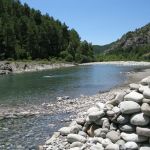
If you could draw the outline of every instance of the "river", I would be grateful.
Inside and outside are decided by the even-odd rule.
[[[106,65],[89,65],[85,66],[78,66],[67,68],[58,69],[43,71],[26,73],[18,74],[13,74],[4,76],[0,76],[0,104],[5,105],[9,107],[13,107],[17,105],[24,105],[29,104],[36,105],[40,105],[45,102],[56,103],[56,97],[61,96],[69,96],[72,98],[79,97],[81,94],[86,95],[91,95],[95,94],[100,91],[101,92],[107,91],[116,86],[123,84],[127,79],[125,73],[130,72],[134,70],[139,67],[128,66]],[[37,144],[42,144],[46,139],[46,138],[59,128],[65,124],[61,120],[68,117],[70,114],[60,113],[56,115],[42,115],[37,117],[33,117],[18,119],[8,119],[0,121],[0,149],[8,149],[12,150],[19,149],[36,149]]]

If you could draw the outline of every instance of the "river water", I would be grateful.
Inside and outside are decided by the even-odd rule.
[[[127,77],[125,73],[132,71],[136,68],[135,67],[127,66],[105,65],[91,65],[87,66],[79,66],[67,68],[57,69],[38,72],[34,72],[18,74],[4,76],[0,76],[0,104],[5,106],[12,107],[18,105],[25,105],[27,104],[40,105],[45,102],[50,102],[55,103],[58,96],[64,96],[66,95],[72,98],[79,97],[81,94],[86,95],[92,95],[98,92],[103,92],[108,90],[114,87],[122,84],[126,81]],[[59,128],[65,124],[59,120],[66,118],[70,115],[61,113],[56,115],[44,115],[36,117],[25,118],[21,119],[9,119],[0,121],[0,149],[8,149],[12,150],[19,149],[36,149],[35,147],[39,144],[43,144],[46,138]]]

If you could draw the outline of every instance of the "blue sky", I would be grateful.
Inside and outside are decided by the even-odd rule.
[[[22,3],[26,2],[31,8],[39,9],[43,14],[48,13],[51,17],[52,15],[55,19],[59,19],[61,22],[65,22],[69,27],[69,28],[73,28],[77,30],[78,34],[79,33],[82,40],[86,40],[95,44],[103,45],[114,41],[121,37],[126,32],[134,30],[150,22],[150,0],[21,0]]]

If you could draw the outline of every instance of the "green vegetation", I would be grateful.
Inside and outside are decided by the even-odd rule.
[[[97,61],[102,61],[119,60],[134,60],[139,61],[141,60],[146,61],[150,61],[150,24],[147,24],[147,25],[141,28],[137,29],[133,32],[129,32],[121,37],[121,39],[117,40],[117,41],[105,46],[103,46],[103,53],[100,53],[96,54],[96,57]]]
[[[0,60],[24,60],[22,59],[31,60],[39,60],[44,59],[48,60],[61,59],[71,62],[74,61],[79,63],[93,61],[94,58],[93,53],[93,49],[91,44],[85,41],[81,42],[80,38],[77,32],[73,29],[69,29],[65,23],[61,23],[59,20],[55,20],[47,14],[43,16],[40,11],[32,9],[26,4],[22,5],[19,0],[0,0]]]

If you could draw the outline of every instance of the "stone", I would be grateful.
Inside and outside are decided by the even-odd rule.
[[[70,127],[70,133],[72,133],[76,134],[80,131],[82,130],[82,126],[77,124]]]
[[[150,99],[145,99],[145,98],[141,101],[144,103],[146,103],[150,104]]]
[[[117,94],[115,98],[116,99],[111,100],[105,103],[107,104],[111,104],[115,106],[117,105],[124,100],[124,95],[125,97],[126,92],[121,92]]]
[[[120,133],[119,133],[116,131],[111,131],[107,133],[106,137],[110,139],[113,143],[116,143],[120,138]]]
[[[143,79],[142,79],[140,83],[143,85],[148,85],[150,82],[150,76],[148,77],[147,77]]]
[[[137,92],[134,91],[130,93],[125,96],[124,99],[126,101],[134,101],[138,103],[141,103],[143,98],[144,98],[143,95]]]
[[[129,142],[129,141],[134,142],[144,142],[148,140],[148,138],[144,136],[140,136],[134,133],[126,133],[122,132],[121,134],[121,138],[126,141]]]
[[[109,130],[110,126],[110,123],[108,119],[105,119],[103,122],[102,128],[108,128]]]
[[[135,127],[134,126],[129,124],[124,124],[126,125],[119,125],[119,129],[124,132],[131,132],[135,131]]]
[[[87,133],[86,133],[83,131],[79,131],[79,133],[78,134],[85,137],[86,138],[87,137]]]
[[[141,107],[141,110],[145,115],[150,116],[150,105],[147,103],[143,103]]]
[[[119,140],[114,144],[120,145],[118,146],[123,146],[125,143],[125,141],[121,139]]]
[[[138,90],[140,86],[138,85],[140,84],[133,83],[129,85],[129,86],[131,90]]]
[[[150,128],[136,127],[136,133],[139,135],[147,137],[150,137]]]
[[[138,149],[138,145],[134,142],[128,142],[126,143],[125,143],[124,147],[126,148],[124,149],[131,150],[137,150]]]
[[[54,132],[54,133],[51,138],[46,141],[45,144],[48,145],[49,145],[54,142],[54,140],[60,136],[60,132]]]
[[[105,106],[105,104],[101,102],[97,102],[96,105],[97,106],[99,110],[103,110]]]
[[[101,144],[104,146],[102,147],[106,147],[110,144],[112,144],[111,140],[107,138],[103,139],[102,138]]]
[[[146,145],[141,147],[140,148],[139,150],[150,150],[150,145]]]
[[[97,144],[90,147],[90,150],[104,150],[104,146],[103,148],[102,144],[98,143]]]
[[[131,117],[130,122],[132,125],[141,126],[145,126],[149,124],[150,120],[150,118],[147,116],[143,114],[145,113],[137,113],[139,114],[135,114]]]
[[[93,123],[87,131],[87,134],[91,137],[95,136],[94,135],[94,131],[97,127],[97,125],[96,127]]]
[[[101,118],[105,115],[104,111],[95,111],[97,112],[92,112],[89,114],[89,118],[91,121],[95,121]]]
[[[125,114],[129,114],[136,113],[141,111],[140,105],[137,103],[133,101],[124,101],[122,102],[121,102],[119,106],[122,113]]]
[[[112,110],[114,106],[111,104],[109,104],[109,100],[107,103],[106,101],[106,104],[104,108],[104,111]]]
[[[117,130],[117,125],[115,123],[111,123],[110,126],[110,130]]]
[[[72,147],[74,148],[70,148],[69,150],[82,150],[78,147]]]
[[[77,119],[76,120],[77,124],[82,125],[82,127],[85,123],[85,118],[79,118]]]
[[[61,135],[66,135],[70,134],[71,128],[69,127],[62,127],[62,128],[57,131],[59,131]]]
[[[146,86],[140,85],[139,89],[137,90],[141,93],[145,92],[143,91],[145,90],[149,88],[150,87]]]
[[[99,111],[99,108],[97,107],[92,107],[88,109],[87,112],[89,114],[93,112],[95,112]]]
[[[146,88],[143,92],[144,98],[145,98],[149,99],[150,97],[150,88]]]
[[[110,144],[104,149],[107,150],[119,150],[119,145],[115,144]]]
[[[105,117],[101,118],[95,121],[95,124],[98,125],[102,126],[104,121],[104,120],[108,120],[108,118],[103,118]]]
[[[76,134],[69,134],[67,137],[67,139],[69,143],[78,142],[85,143],[86,142],[86,138],[80,135]]]
[[[123,115],[119,115],[117,119],[117,122],[120,124],[125,124],[129,122],[130,120],[129,115],[125,115],[121,114]]]
[[[103,136],[107,137],[106,136],[107,132],[108,134],[108,129],[106,128],[102,129],[104,128],[99,128],[98,130],[97,128],[94,132],[94,136],[97,137],[101,137],[105,138]]]
[[[83,143],[79,142],[73,142],[70,146],[70,148],[77,147],[82,147],[83,145]]]

